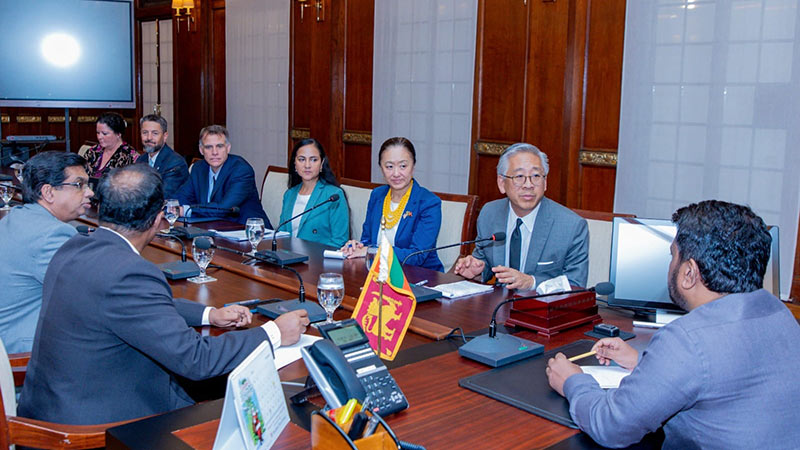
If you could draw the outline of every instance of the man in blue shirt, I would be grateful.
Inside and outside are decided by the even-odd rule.
[[[672,260],[668,272],[668,289],[673,302],[688,312],[657,332],[641,356],[629,345],[618,338],[601,339],[593,346],[600,363],[607,364],[613,362],[632,371],[617,388],[604,391],[591,376],[584,374],[561,353],[550,359],[546,371],[551,387],[569,400],[571,417],[580,428],[603,446],[623,447],[639,441],[646,434],[663,426],[665,437],[664,448],[798,448],[800,433],[795,416],[800,397],[795,379],[800,370],[800,327],[782,302],[761,288],[770,250],[771,238],[763,221],[749,207],[711,200],[679,209],[672,218],[678,229],[671,247]]]
[[[262,218],[267,228],[272,228],[261,204],[255,182],[254,170],[244,158],[230,154],[231,147],[228,130],[221,125],[212,125],[201,129],[199,148],[204,160],[194,164],[189,178],[178,191],[177,198],[182,206],[182,215],[193,217],[221,217],[244,224],[248,218]]]
[[[76,154],[61,152],[43,152],[30,159],[23,168],[23,205],[15,207],[0,222],[0,285],[3,289],[3,294],[0,298],[0,337],[9,353],[30,352],[42,302],[42,288],[46,269],[55,252],[71,237],[77,233],[76,228],[66,223],[77,218],[88,210],[93,193],[88,184],[89,177],[85,169],[85,160]]]

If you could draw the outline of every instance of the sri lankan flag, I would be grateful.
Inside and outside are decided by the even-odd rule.
[[[393,360],[400,348],[408,327],[415,311],[416,301],[409,284],[404,275],[400,262],[394,252],[393,248],[383,234],[380,232],[380,244],[377,255],[368,274],[357,304],[352,316],[362,327],[369,339],[371,347],[378,352],[378,334],[381,329],[380,350],[380,357],[387,360]],[[380,292],[381,283],[383,283],[383,301],[380,315],[379,310],[381,299]],[[379,315],[384,325],[379,326]]]

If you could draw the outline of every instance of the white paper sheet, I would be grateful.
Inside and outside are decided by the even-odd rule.
[[[603,389],[618,388],[622,379],[632,372],[618,366],[580,366],[584,373],[591,375]]]

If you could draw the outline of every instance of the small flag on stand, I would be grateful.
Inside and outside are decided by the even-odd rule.
[[[402,270],[400,262],[394,252],[393,248],[384,235],[380,233],[378,253],[369,272],[352,316],[361,326],[367,335],[371,346],[382,359],[393,360],[401,346],[402,342],[415,311],[416,301]]]

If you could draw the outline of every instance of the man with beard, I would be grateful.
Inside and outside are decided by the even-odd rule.
[[[162,178],[165,198],[169,199],[174,198],[177,191],[189,177],[188,167],[185,159],[166,144],[168,136],[168,127],[167,122],[163,117],[153,114],[144,116],[140,119],[141,139],[145,153],[138,158],[136,163],[147,164],[156,169]]]
[[[689,313],[664,326],[656,333],[642,355],[619,338],[601,339],[593,348],[600,363],[608,365],[612,362],[632,371],[616,389],[603,390],[591,376],[584,374],[561,353],[550,359],[546,371],[550,386],[569,400],[571,417],[580,428],[602,446],[623,447],[641,440],[644,435],[663,426],[665,437],[664,448],[797,448],[800,437],[794,414],[800,398],[794,379],[800,371],[800,327],[782,302],[761,288],[769,256],[771,238],[763,221],[748,207],[712,200],[677,209],[672,218],[678,229],[670,250],[672,256],[667,279],[671,300]]]

